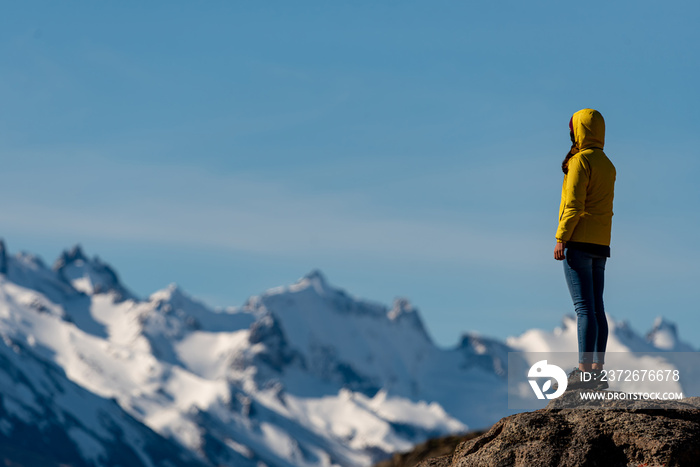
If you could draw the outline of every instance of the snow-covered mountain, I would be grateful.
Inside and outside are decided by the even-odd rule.
[[[396,300],[391,307],[358,299],[329,284],[320,272],[314,271],[290,286],[271,289],[236,308],[214,310],[172,285],[141,300],[125,287],[112,267],[96,258],[89,258],[78,246],[62,254],[52,269],[35,256],[22,253],[11,256],[0,241],[0,444],[39,435],[46,441],[43,454],[70,465],[107,465],[364,466],[432,437],[488,426],[508,413],[506,384],[508,353],[514,350],[541,351],[562,346],[575,350],[575,326],[569,318],[554,332],[533,330],[504,342],[467,333],[454,348],[439,348],[430,340],[417,310],[405,299]],[[646,338],[638,335],[622,322],[611,325],[610,350],[694,350],[679,340],[674,324],[659,320]]]

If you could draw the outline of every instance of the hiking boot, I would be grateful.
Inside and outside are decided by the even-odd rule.
[[[607,389],[609,386],[607,381],[602,379],[604,374],[601,370],[594,370],[590,372],[585,372],[575,367],[567,376],[567,386],[566,390],[574,390],[583,389],[600,390]],[[555,383],[552,390],[556,391],[559,386]]]
[[[593,389],[596,383],[593,380],[591,373],[582,371],[578,368],[574,368],[567,376],[567,390],[584,389]]]
[[[606,389],[610,386],[605,378],[605,373],[600,370],[593,370],[590,372],[584,372],[577,368],[568,374],[567,381],[567,390],[583,389],[602,390]]]
[[[596,383],[595,387],[591,388],[594,389],[601,390],[608,389],[609,385],[607,379],[607,375],[601,370],[592,370],[591,381]]]

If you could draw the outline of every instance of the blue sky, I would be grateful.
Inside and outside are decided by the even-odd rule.
[[[567,124],[571,114],[584,106],[599,109],[607,120],[606,152],[618,168],[611,260],[608,264],[606,300],[608,314],[645,332],[658,314],[681,324],[681,337],[700,347],[697,283],[700,276],[698,159],[700,6],[693,2],[419,2],[28,2],[3,5],[0,20],[0,233],[11,251],[28,250],[52,262],[63,249],[77,243],[116,267],[125,283],[143,297],[173,282],[212,305],[237,305],[268,288],[291,283],[313,269],[322,269],[329,281],[355,295],[388,304],[397,296],[408,297],[421,311],[431,335],[440,345],[453,345],[465,330],[503,338],[533,327],[552,329],[572,308],[559,263],[552,259],[562,176],[559,165],[569,145]]]

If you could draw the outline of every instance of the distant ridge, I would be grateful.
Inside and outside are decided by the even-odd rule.
[[[9,254],[0,241],[0,353],[6,360],[4,368],[17,368],[0,380],[0,435],[0,441],[12,439],[33,428],[37,436],[49,436],[45,429],[63,433],[60,444],[70,445],[72,464],[112,465],[114,449],[135,454],[144,465],[156,465],[171,458],[138,442],[146,438],[182,460],[173,465],[300,467],[367,466],[433,438],[485,428],[513,412],[506,407],[508,352],[576,348],[575,318],[565,317],[561,327],[553,331],[531,330],[504,341],[467,332],[454,347],[438,348],[426,331],[420,312],[403,297],[390,306],[357,298],[332,285],[320,271],[313,271],[296,281],[252,296],[241,306],[216,311],[173,284],[144,298],[137,297],[124,285],[113,267],[77,246],[63,252],[52,268],[30,253]],[[647,335],[638,334],[624,323],[611,321],[610,345],[618,351],[663,351],[693,348],[681,340],[673,323],[661,319]],[[19,371],[26,368],[44,368],[24,374],[27,384],[17,385]],[[50,412],[32,410],[32,400]]]

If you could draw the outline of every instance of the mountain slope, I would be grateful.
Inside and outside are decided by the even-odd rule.
[[[288,313],[279,309],[280,294],[274,291],[251,299],[243,308],[216,312],[172,286],[144,300],[137,299],[120,282],[112,268],[97,260],[90,260],[80,249],[64,253],[53,270],[31,255],[5,256],[6,273],[0,277],[0,332],[12,341],[32,349],[32,356],[62,369],[70,380],[102,399],[113,399],[128,414],[166,438],[172,438],[210,465],[258,465],[260,461],[270,466],[367,465],[397,449],[406,449],[425,438],[465,429],[465,425],[445,413],[436,403],[431,404],[379,391],[385,380],[382,371],[405,356],[396,356],[371,371],[376,384],[352,366],[359,362],[338,357],[338,349],[315,344],[292,346],[279,322],[289,327],[291,314],[311,310],[306,306]],[[391,311],[347,297],[342,304],[386,327],[375,332],[374,343],[392,326],[401,327],[412,323],[402,315],[411,312],[406,303]],[[334,307],[337,303],[319,293],[305,278],[291,288],[313,303]],[[373,323],[360,319],[356,337],[372,328]],[[98,463],[99,458],[86,456],[84,461]],[[284,316],[279,319],[270,309]]]
[[[3,334],[0,344],[0,444],[12,446],[15,452],[36,453],[35,461],[42,457],[73,466],[94,465],[163,466],[179,465],[186,466],[203,466],[191,453],[171,441],[160,436],[124,412],[115,401],[99,397],[68,380],[64,372],[54,364],[38,357],[26,343],[14,341],[11,337]],[[35,347],[37,343],[30,340],[29,346]],[[4,454],[12,454],[3,449]]]
[[[68,433],[75,448],[66,456],[78,465],[112,465],[105,461],[122,442],[121,455],[136,455],[144,465],[159,465],[159,457],[135,440],[156,436],[152,444],[177,443],[172,453],[188,452],[190,458],[174,465],[200,462],[205,465],[267,466],[365,466],[433,437],[487,427],[513,410],[508,409],[507,365],[509,352],[575,348],[575,327],[569,318],[554,332],[532,330],[503,342],[473,334],[465,334],[457,346],[446,349],[437,347],[428,336],[418,311],[406,299],[399,299],[390,307],[356,298],[330,285],[317,270],[288,286],[271,289],[236,308],[213,310],[173,285],[140,300],[123,285],[113,267],[77,248],[63,253],[52,269],[28,253],[11,256],[0,243],[0,333],[8,344],[0,352],[16,370],[5,378],[9,393],[23,386],[16,381],[37,381],[20,393],[44,398],[53,412],[10,421],[7,437],[29,429],[43,416]],[[680,341],[671,323],[660,322],[647,338],[637,335],[623,323],[611,323],[611,350],[657,352],[662,344],[666,350],[691,348]],[[100,425],[100,411],[125,420],[114,433]],[[77,392],[95,402],[83,404],[78,396],[63,400],[61,390]],[[2,399],[2,413],[8,413],[13,399]],[[84,406],[93,408],[84,415],[79,408]],[[24,411],[37,408],[27,402]],[[79,428],[69,429],[72,418]],[[17,363],[20,354],[28,363]]]

